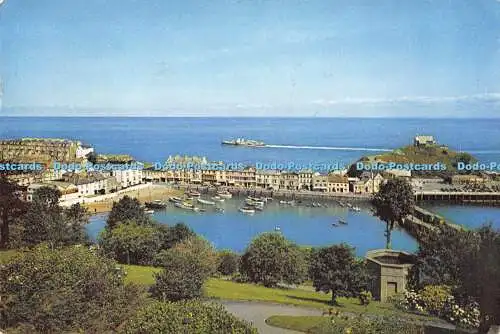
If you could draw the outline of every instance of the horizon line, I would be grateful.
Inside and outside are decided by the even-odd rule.
[[[483,120],[500,119],[500,116],[478,116],[480,117],[458,116],[454,117],[450,116],[400,116],[313,116],[304,115],[290,116],[291,115],[283,116],[278,115],[274,116],[253,116],[223,115],[84,115],[80,116],[70,115],[47,115],[43,116],[35,115],[13,115],[9,114],[5,115],[0,114],[0,118],[237,118],[246,119],[244,118],[253,119],[294,119],[298,118],[317,119],[431,119],[436,120],[440,119],[445,120],[451,120],[455,119],[468,120],[472,119],[477,120]]]

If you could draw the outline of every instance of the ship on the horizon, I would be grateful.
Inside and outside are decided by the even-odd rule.
[[[243,138],[236,138],[238,139],[228,140],[224,140],[222,141],[222,145],[245,146],[254,147],[262,147],[266,145],[263,141],[251,140]]]

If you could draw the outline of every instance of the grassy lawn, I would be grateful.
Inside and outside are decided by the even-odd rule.
[[[329,303],[331,299],[331,295],[300,289],[267,288],[256,284],[238,283],[217,278],[211,278],[205,285],[205,296],[209,298],[228,300],[249,301],[257,301],[291,305],[322,309],[326,310],[330,307]],[[424,320],[432,320],[433,318],[403,312],[394,308],[392,304],[373,301],[367,306],[360,305],[358,299],[354,298],[338,298],[337,300],[340,305],[338,308],[340,312],[363,313],[368,313],[382,315],[396,315],[408,318]],[[159,271],[160,269],[152,267],[129,265],[131,266],[124,265],[127,274],[126,281],[135,283],[146,286],[150,285],[154,283],[154,273]]]
[[[7,261],[14,256],[17,252],[16,250],[7,250],[3,251],[0,251],[0,263],[3,263]]]
[[[326,325],[331,320],[327,317],[307,316],[272,316],[265,321],[269,325],[281,328],[289,329],[301,332],[308,333],[321,333],[321,328]]]
[[[162,269],[147,266],[129,265],[123,265],[124,269],[127,274],[125,280],[128,283],[134,283],[145,286],[149,286],[155,283],[154,274],[158,272]]]
[[[275,315],[277,316],[272,316],[266,320],[266,323],[272,326],[293,330],[306,333],[317,334],[330,334],[331,332],[328,325],[331,320],[329,317],[311,316],[287,316]],[[425,327],[425,334],[450,334],[454,333],[461,334],[466,334],[467,332],[434,327]],[[334,318],[336,323],[349,328],[349,322],[339,318]]]

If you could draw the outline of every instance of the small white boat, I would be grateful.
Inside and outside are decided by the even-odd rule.
[[[278,203],[285,205],[294,205],[294,201],[284,201],[282,200]]]
[[[186,210],[197,211],[195,212],[199,211],[199,208],[198,208],[193,205],[189,203],[183,202],[178,202],[173,204],[178,208],[184,209]]]
[[[255,205],[253,206],[254,210],[258,211],[262,211],[264,210],[264,206],[262,205]]]
[[[352,206],[351,208],[350,206],[350,210],[356,212],[360,212],[361,210],[360,208],[356,206]]]
[[[212,201],[205,200],[200,198],[199,199],[198,197],[197,202],[207,205],[215,205],[216,203]]]
[[[265,203],[261,201],[257,201],[252,199],[247,198],[245,201],[246,204],[253,206],[264,206]]]
[[[154,210],[145,210],[146,215],[147,214],[151,214],[149,215],[154,214]]]
[[[275,226],[274,230],[277,231],[281,231],[281,228],[279,226]]]
[[[255,202],[263,202],[263,203],[267,202],[267,198],[263,197],[264,198],[259,198],[248,196],[247,199]]]
[[[232,194],[226,191],[221,191],[223,192],[217,192],[217,196],[222,197],[220,198],[228,199],[232,198]]]
[[[254,214],[255,212],[255,210],[253,208],[243,207],[238,210],[241,212],[247,214]]]
[[[189,195],[193,197],[197,197],[202,196],[200,195],[202,194],[197,191],[193,191],[195,190],[191,191],[190,190]]]
[[[224,209],[220,207],[215,207],[215,211],[217,212],[224,213]]]
[[[181,203],[183,200],[181,198],[177,197],[170,197],[169,200],[170,202],[177,203]]]
[[[225,201],[223,197],[222,199],[220,196],[213,196],[211,199],[214,201],[219,202],[223,202]]]

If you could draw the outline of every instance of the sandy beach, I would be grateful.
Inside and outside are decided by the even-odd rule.
[[[167,200],[171,196],[178,196],[184,194],[183,190],[173,189],[169,187],[161,185],[150,185],[149,187],[140,189],[134,189],[128,192],[122,193],[111,199],[104,200],[99,202],[84,204],[84,206],[88,209],[90,213],[98,213],[107,212],[111,211],[114,202],[119,201],[122,197],[127,196],[135,198],[138,198],[141,203],[154,200]]]

